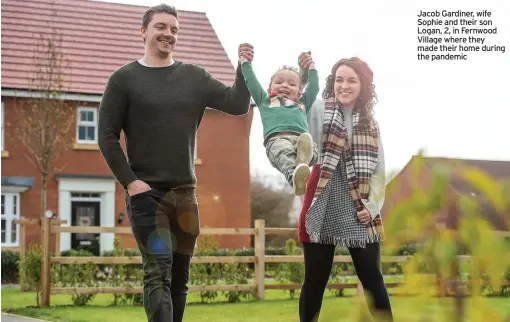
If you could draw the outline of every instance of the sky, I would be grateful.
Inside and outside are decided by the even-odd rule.
[[[271,75],[283,64],[296,65],[298,54],[304,51],[311,51],[321,80],[321,93],[326,78],[335,62],[344,57],[357,56],[366,61],[373,71],[378,103],[374,109],[381,131],[385,155],[387,172],[399,171],[419,150],[424,150],[426,156],[510,161],[510,145],[503,138],[509,138],[510,106],[506,94],[510,89],[510,13],[510,1],[506,0],[442,0],[414,1],[398,0],[316,1],[288,0],[270,1],[204,0],[144,1],[134,0],[108,1],[149,6],[164,2],[175,6],[179,10],[205,11],[232,63],[237,65],[237,48],[240,43],[251,43],[255,50],[253,66],[262,85],[267,87]],[[470,52],[466,61],[421,61],[417,60],[418,32],[418,14],[422,11],[477,11],[488,10],[491,14],[492,28],[497,27],[497,35],[486,35],[486,44],[506,46],[506,52]],[[256,109],[250,137],[250,159],[252,174],[281,176],[267,161],[263,145],[262,128],[259,115]]]

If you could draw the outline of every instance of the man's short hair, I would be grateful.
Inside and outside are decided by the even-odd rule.
[[[142,27],[147,28],[152,19],[153,15],[156,13],[166,13],[175,16],[176,19],[178,19],[178,13],[175,7],[165,4],[161,4],[159,5],[153,6],[148,9],[147,10],[144,14],[142,18]]]

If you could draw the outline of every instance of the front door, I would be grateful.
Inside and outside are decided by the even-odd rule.
[[[100,202],[96,201],[72,201],[71,205],[72,213],[71,226],[100,226]],[[95,255],[100,256],[100,245],[99,247],[100,234],[86,233],[73,233],[71,236],[71,248],[76,250],[81,249],[89,251]]]

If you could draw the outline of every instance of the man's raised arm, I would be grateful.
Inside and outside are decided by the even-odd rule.
[[[206,71],[206,83],[205,87],[206,93],[206,106],[232,115],[243,115],[249,112],[251,95],[246,85],[240,64],[237,65],[236,72],[236,78],[234,84],[231,86],[227,86],[218,80],[214,78],[211,74]],[[244,57],[250,61],[253,59],[253,47],[249,44],[240,44],[238,53],[239,57]]]

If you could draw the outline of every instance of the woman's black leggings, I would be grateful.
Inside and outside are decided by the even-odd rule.
[[[318,320],[324,293],[331,271],[333,263],[335,249],[335,245],[320,244],[312,243],[303,243],[305,270],[305,279],[302,288],[299,303],[300,322],[314,322]],[[380,243],[366,244],[366,248],[349,248],[355,269],[366,295],[371,297],[371,305],[370,310],[373,316],[380,318],[384,317],[384,321],[392,321],[392,312],[389,298],[380,267]]]

